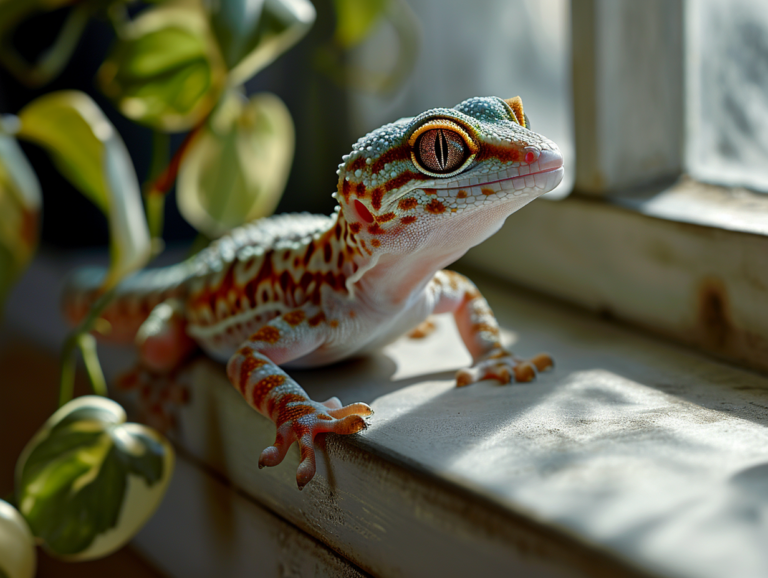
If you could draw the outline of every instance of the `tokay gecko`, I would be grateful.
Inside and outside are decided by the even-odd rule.
[[[364,430],[371,408],[363,402],[344,405],[335,397],[323,402],[314,401],[282,368],[306,368],[329,364],[382,346],[407,333],[425,334],[429,315],[452,312],[461,337],[475,363],[457,372],[456,384],[462,387],[488,378],[504,383],[531,380],[554,364],[548,355],[541,354],[525,361],[501,346],[498,323],[486,301],[469,278],[444,268],[497,231],[509,215],[559,184],[563,175],[562,157],[556,144],[531,130],[520,98],[475,97],[452,108],[438,108],[383,126],[360,139],[339,167],[334,215],[289,214],[260,219],[230,232],[187,261],[171,267],[141,272],[124,281],[102,316],[112,325],[111,341],[137,342],[141,370],[158,376],[176,370],[198,346],[213,358],[226,362],[227,377],[249,405],[276,424],[276,440],[260,454],[259,467],[279,465],[292,443],[298,442],[301,458],[296,477],[301,489],[315,474],[314,437],[320,433],[352,434]],[[96,297],[103,273],[90,269],[76,273],[65,292],[63,310],[72,323],[81,320]]]

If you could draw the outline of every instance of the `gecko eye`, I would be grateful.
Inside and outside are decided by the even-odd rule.
[[[413,162],[420,171],[428,175],[442,177],[451,176],[466,168],[475,156],[478,149],[474,142],[463,128],[457,124],[446,119],[436,119],[428,122],[418,128],[410,137],[411,155]]]
[[[441,129],[432,129],[422,133],[416,142],[415,155],[420,164],[429,171],[440,174],[452,172],[461,166],[466,157],[467,149],[463,139],[455,131],[439,128]]]

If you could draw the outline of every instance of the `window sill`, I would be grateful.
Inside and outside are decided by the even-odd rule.
[[[368,401],[376,411],[368,430],[353,437],[327,436],[321,443],[316,479],[301,492],[294,487],[298,453],[293,447],[285,462],[276,468],[257,470],[258,453],[274,439],[273,425],[247,407],[226,380],[222,367],[205,359],[191,368],[191,404],[179,410],[178,445],[186,458],[226,479],[239,494],[259,503],[368,572],[378,575],[471,575],[491,573],[554,576],[591,575],[740,576],[768,574],[768,562],[763,539],[767,531],[765,486],[768,457],[768,379],[712,361],[686,350],[645,337],[543,298],[510,293],[508,288],[481,278],[479,284],[505,326],[515,330],[504,334],[522,356],[548,349],[559,365],[534,384],[502,387],[488,381],[459,390],[453,386],[453,371],[470,361],[449,319],[440,318],[440,331],[421,341],[400,340],[376,356],[315,371],[295,372],[297,378],[317,400],[337,395],[345,402]],[[136,540],[140,548],[154,560],[170,556],[170,545],[204,531],[207,556],[248,560],[231,544],[248,544],[250,539],[213,539],[237,531],[225,517],[214,527],[191,524],[185,503],[169,501]],[[244,568],[258,568],[258,560],[252,558]],[[173,484],[186,484],[182,471]]]
[[[642,192],[606,199],[573,195],[558,202],[536,202],[510,217],[500,232],[468,253],[465,262],[500,277],[652,331],[747,367],[768,372],[768,251],[768,196],[700,184],[686,179],[668,189]]]

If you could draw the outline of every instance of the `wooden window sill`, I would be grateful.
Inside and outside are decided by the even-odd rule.
[[[296,372],[296,377],[317,400],[337,395],[345,402],[367,401],[376,411],[368,430],[352,437],[327,436],[321,443],[317,477],[301,493],[295,488],[296,450],[277,468],[257,470],[258,453],[273,440],[274,426],[245,405],[226,379],[221,365],[203,359],[190,368],[191,404],[179,410],[178,445],[185,460],[227,481],[238,495],[257,502],[350,561],[358,569],[378,575],[475,575],[496,572],[543,576],[591,575],[751,576],[768,574],[764,537],[768,531],[765,486],[768,476],[768,379],[598,319],[558,303],[480,277],[479,283],[499,317],[516,352],[526,356],[544,349],[553,353],[559,366],[535,383],[501,387],[490,381],[456,390],[452,373],[469,361],[449,318],[440,318],[440,331],[421,341],[402,339],[378,355],[314,371]],[[185,512],[201,507],[170,499],[136,540],[137,546],[154,561],[173,555],[172,543],[203,532],[208,556],[248,560],[243,552],[231,552],[231,542],[247,550],[250,539],[217,540],[212,537],[238,531],[225,516],[213,526],[188,524]],[[189,483],[182,468],[169,492]],[[258,559],[252,559],[242,568],[259,569]]]

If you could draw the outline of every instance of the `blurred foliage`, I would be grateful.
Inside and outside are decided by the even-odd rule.
[[[286,181],[294,149],[293,123],[289,112],[281,100],[269,93],[261,93],[246,99],[234,91],[206,124],[191,145],[179,174],[178,203],[183,216],[194,226],[210,238],[215,238],[243,223],[272,214],[278,202]],[[230,192],[225,195],[215,194],[223,188]]]
[[[0,292],[0,304],[14,282],[24,270],[32,257],[37,243],[41,197],[40,186],[36,176],[14,138],[0,134],[0,216]]]
[[[130,119],[163,131],[180,131],[190,129],[206,117],[216,103],[225,83],[226,73],[222,59],[209,33],[207,20],[201,11],[179,6],[161,6],[145,11],[124,29],[124,36],[117,40],[98,74],[100,86],[105,95],[112,99],[120,111]]]
[[[0,499],[0,578],[33,578],[35,574],[36,557],[34,538],[25,519],[12,505]]]
[[[273,212],[285,186],[294,152],[294,126],[286,105],[275,95],[262,93],[247,97],[242,84],[299,41],[314,23],[315,9],[309,0],[37,0],[0,0],[0,64],[28,86],[39,87],[56,78],[68,63],[86,26],[94,17],[111,23],[116,38],[97,74],[98,86],[125,117],[152,128],[154,145],[151,177],[140,187],[131,158],[118,132],[91,97],[76,91],[49,92],[28,103],[16,114],[0,115],[0,304],[35,252],[42,201],[40,184],[16,139],[32,142],[46,150],[62,175],[106,216],[110,231],[111,264],[99,297],[63,346],[59,409],[27,445],[17,465],[16,495],[20,514],[9,505],[0,501],[0,578],[26,578],[34,573],[34,560],[6,566],[5,544],[14,543],[23,551],[30,543],[28,526],[50,552],[71,561],[105,555],[129,540],[158,505],[172,472],[172,449],[163,436],[144,426],[126,423],[122,407],[106,398],[90,396],[71,401],[77,350],[82,353],[94,393],[106,394],[92,333],[119,280],[144,265],[162,247],[163,197],[175,185],[181,214],[205,237],[216,237],[230,229]],[[338,22],[332,39],[316,60],[320,68],[338,83],[376,91],[389,90],[404,78],[413,62],[418,42],[418,25],[404,0],[333,0]],[[398,64],[384,75],[347,67],[344,52],[357,46],[384,20],[394,26],[400,40]],[[30,16],[55,10],[66,11],[63,26],[34,62],[28,62],[14,47],[14,30]],[[170,156],[168,132],[189,131],[182,145]]]
[[[150,241],[141,201],[140,190],[128,151],[119,135],[92,99],[83,93],[75,91],[60,91],[42,96],[25,107],[19,114],[20,126],[17,135],[42,145],[50,154],[60,172],[108,217],[111,235],[111,269],[103,285],[108,290],[127,274],[144,265],[150,256]]]

